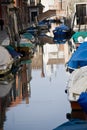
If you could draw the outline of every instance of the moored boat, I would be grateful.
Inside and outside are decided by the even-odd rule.
[[[27,32],[26,32],[22,34],[22,38],[26,38],[27,39],[33,43],[35,42],[35,38],[31,33]]]
[[[14,61],[14,60],[10,54],[5,47],[1,46],[0,47],[0,76],[4,75],[10,71],[12,67],[12,65]]]
[[[34,50],[35,46],[29,39],[22,37],[19,44],[18,45],[17,44],[15,48],[17,52],[21,52],[20,53],[24,55],[22,56],[27,56],[25,55],[29,56],[29,54],[34,53]]]
[[[29,33],[33,35],[37,34],[38,30],[37,27],[33,26],[32,26],[28,28],[27,31]]]
[[[67,91],[68,99],[71,105],[71,108],[77,110],[83,109],[87,114],[87,66],[83,66],[85,67],[82,67],[78,69],[77,69],[74,71],[72,73],[69,79],[67,86]]]

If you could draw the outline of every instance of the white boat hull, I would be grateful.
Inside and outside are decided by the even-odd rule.
[[[81,93],[84,92],[86,92],[87,90],[87,66],[83,67],[82,67],[72,72],[71,76],[70,77],[68,82],[67,89],[68,100],[70,101],[71,105],[72,108],[75,109],[81,109],[81,108],[77,101],[78,101],[79,98]]]

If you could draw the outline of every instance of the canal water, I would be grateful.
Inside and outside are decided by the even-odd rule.
[[[9,83],[5,82],[5,87],[10,88],[7,92],[3,97],[0,97],[0,130],[48,130],[52,130],[57,127],[63,123],[68,121],[67,117],[66,119],[66,114],[71,112],[71,110],[67,95],[65,92],[66,87],[68,79],[70,75],[66,70],[66,69],[65,65],[69,57],[68,54],[69,50],[68,45],[67,43],[62,45],[54,44],[50,44],[51,41],[52,43],[52,38],[51,38],[42,36],[38,39],[42,41],[39,42],[44,44],[42,45],[41,43],[38,47],[37,45],[36,51],[34,55],[31,59],[28,60],[23,62],[21,67],[15,75],[15,77],[12,73],[4,79],[10,79]],[[2,87],[4,86],[3,84]]]

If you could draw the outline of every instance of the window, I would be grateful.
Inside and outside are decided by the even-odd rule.
[[[35,0],[30,0],[30,4],[35,4]]]
[[[87,8],[87,4],[76,4],[76,12],[77,24],[86,24],[86,19],[87,13],[86,12]]]
[[[37,12],[35,11],[36,12],[31,12],[31,21],[34,22],[35,20],[35,16],[37,16]]]

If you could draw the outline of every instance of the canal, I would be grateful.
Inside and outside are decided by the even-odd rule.
[[[67,98],[67,94],[65,92],[66,87],[68,79],[70,75],[66,70],[66,69],[65,65],[69,57],[69,48],[67,43],[65,44],[60,45],[53,43],[52,38],[48,36],[44,36],[42,34],[39,38],[40,45],[37,46],[36,51],[33,57],[29,60],[23,62],[21,67],[15,75],[15,77],[12,73],[4,78],[9,80],[9,83],[5,83],[1,85],[0,86],[3,87],[7,87],[7,92],[4,91],[3,97],[0,97],[0,129],[3,130],[20,130],[18,129],[25,130],[52,130],[63,123],[68,121],[67,117],[66,119],[66,114],[71,112],[71,110],[69,102]],[[46,34],[50,35],[50,32]]]

